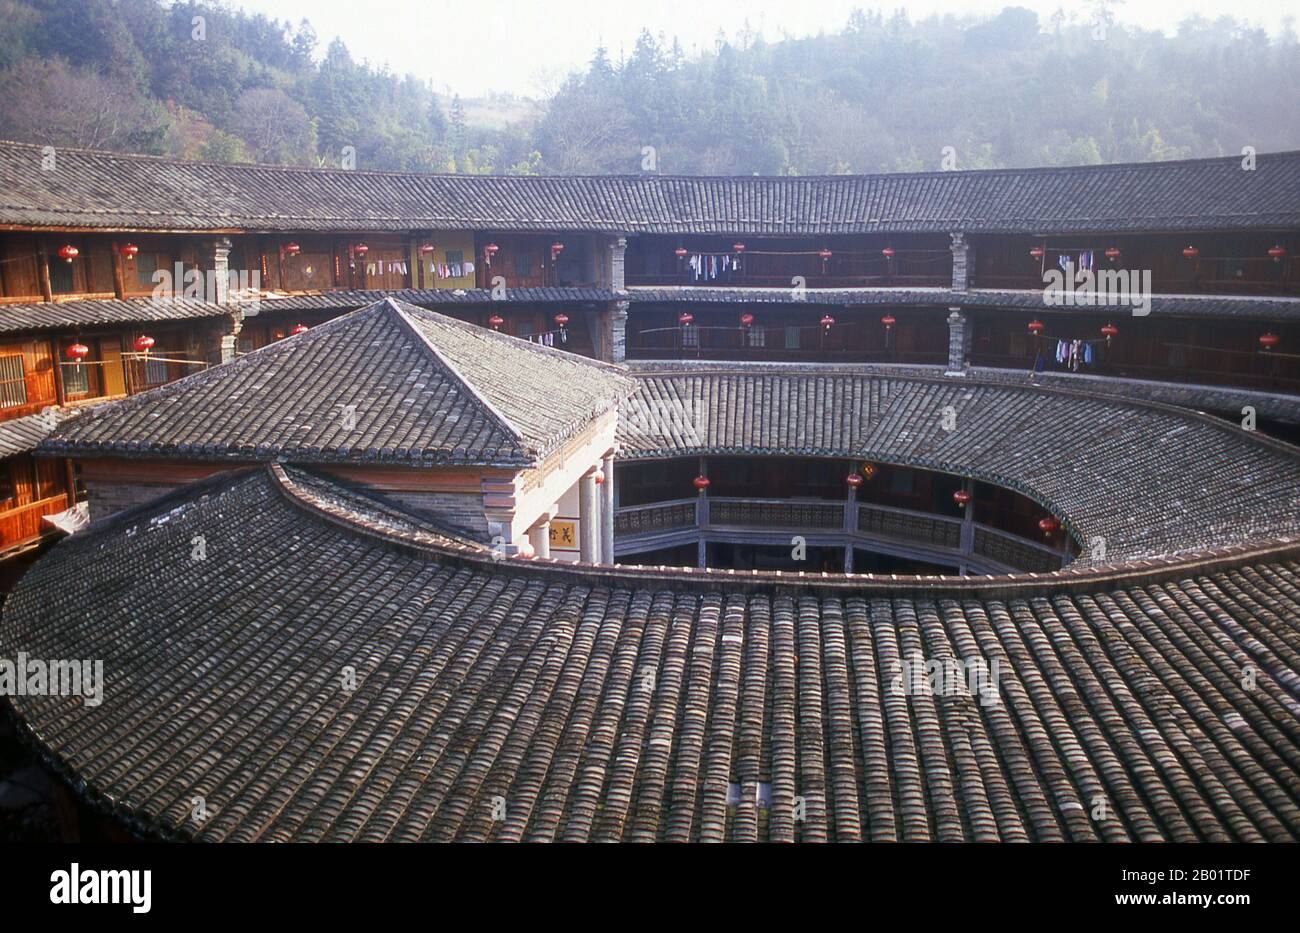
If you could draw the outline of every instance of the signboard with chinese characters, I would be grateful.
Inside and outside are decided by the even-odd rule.
[[[549,540],[551,548],[566,549],[578,549],[578,544],[576,534],[576,522],[564,520],[554,520],[550,523],[549,534]]]

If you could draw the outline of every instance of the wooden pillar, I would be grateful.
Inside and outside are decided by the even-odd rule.
[[[847,493],[844,511],[843,529],[845,534],[845,549],[843,567],[845,573],[853,573],[853,537],[857,530],[858,524],[858,511],[856,499],[857,487],[846,482]],[[858,463],[854,461],[849,461],[849,475],[858,475]]]
[[[702,569],[707,566],[707,550],[704,532],[710,520],[707,488],[698,490],[696,509],[696,522],[699,534],[697,549],[697,566]],[[706,457],[700,457],[698,463],[699,475],[708,477],[708,462]]]
[[[37,269],[43,300],[49,303],[53,300],[49,269],[49,257],[45,238],[41,237],[38,241]]]
[[[971,479],[967,478],[963,480],[962,489],[972,497],[963,508],[963,521],[960,534],[959,548],[961,555],[969,555],[973,553],[974,537],[974,511],[975,503],[973,486],[975,482]],[[964,560],[960,567],[962,575],[965,575],[967,568]]]
[[[125,297],[125,275],[119,242],[115,240],[110,244],[113,281],[115,297],[120,300]]]

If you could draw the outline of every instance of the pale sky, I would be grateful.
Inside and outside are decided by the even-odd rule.
[[[453,5],[391,0],[228,0],[230,5],[294,23],[306,17],[318,33],[321,52],[335,36],[341,36],[355,57],[433,82],[435,90],[477,98],[494,91],[545,97],[567,72],[584,67],[597,45],[604,44],[616,62],[621,50],[629,54],[641,29],[679,39],[686,52],[711,46],[720,29],[733,38],[747,23],[768,40],[840,31],[854,8],[905,9],[913,21],[937,14],[992,14],[1009,5],[1034,9],[1044,26],[1058,7],[1081,21],[1089,21],[1096,0],[792,0],[489,0]],[[1286,17],[1300,17],[1299,0],[1110,0],[1116,20],[1171,32],[1185,16],[1196,15],[1211,19],[1227,14],[1278,34]]]

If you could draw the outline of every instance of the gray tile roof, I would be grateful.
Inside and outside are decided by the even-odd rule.
[[[55,425],[72,414],[70,410],[51,406],[42,412],[8,420],[0,421],[0,457],[7,457],[32,451],[43,440],[49,435]]]
[[[979,382],[974,379],[933,379],[838,371],[833,367],[717,365],[671,369],[660,363],[637,375],[641,388],[620,409],[620,456],[628,459],[725,454],[789,455],[858,458],[972,476],[1022,492],[1064,518],[1067,527],[1085,546],[1098,535],[1105,541],[1106,560],[1152,557],[1291,535],[1300,527],[1300,450],[1208,417],[1172,408],[1064,390]],[[952,409],[952,431],[945,428],[944,409]]]
[[[438,463],[519,466],[535,463],[617,403],[632,387],[618,368],[469,325],[424,309],[387,299],[226,363],[128,399],[96,406],[62,426],[42,447],[59,454],[245,461],[279,458],[304,463],[379,462],[421,467]]]
[[[128,299],[78,299],[63,301],[0,305],[0,334],[54,331],[86,327],[149,323],[222,317],[232,314],[232,307],[194,299],[168,299],[132,298]]]
[[[625,297],[622,293],[600,288],[532,287],[506,289],[504,299],[496,298],[492,289],[408,289],[392,291],[368,290],[339,290],[308,294],[261,297],[258,312],[309,311],[359,308],[387,297],[409,304],[432,309],[495,304],[564,304],[605,303]]]
[[[1177,162],[1009,170],[819,177],[525,176],[429,175],[186,162],[61,148],[54,171],[42,171],[40,146],[0,142],[0,224],[174,230],[368,230],[517,229],[794,235],[902,231],[1062,232],[1144,230],[1293,229],[1300,226],[1300,152],[1260,154],[1255,171],[1242,171],[1239,157]]]
[[[89,707],[77,696],[14,696],[22,732],[79,793],[146,835],[210,841],[424,840],[1043,841],[1295,841],[1300,838],[1300,552],[1294,547],[1127,573],[951,581],[582,568],[542,561],[494,560],[410,542],[318,510],[272,469],[209,480],[59,543],[22,578],[0,617],[0,657],[104,659],[105,701]],[[998,666],[988,701],[963,689],[900,691],[900,662],[917,657]],[[191,560],[193,535],[206,537],[207,560]],[[210,817],[193,820],[193,797],[203,796]]]

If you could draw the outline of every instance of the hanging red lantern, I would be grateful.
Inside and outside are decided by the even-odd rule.
[[[1035,336],[1040,335],[1044,329],[1045,325],[1039,319],[1033,319],[1027,324],[1028,331]]]
[[[605,474],[602,469],[597,468],[592,475],[594,484],[597,485],[602,485],[606,479]]]
[[[738,254],[744,253],[746,249],[745,243],[741,242],[737,242],[733,244],[733,251]]]
[[[833,255],[832,251],[828,248],[822,248],[819,252],[819,256],[823,262],[829,261]]]
[[[499,250],[499,247],[494,243],[490,242],[483,247],[483,249],[485,264],[489,267],[493,258]]]
[[[1041,260],[1045,254],[1045,250],[1041,247],[1035,246],[1029,250],[1029,254],[1036,260]]]
[[[58,250],[58,256],[70,264],[79,254],[78,248],[69,244],[62,247]]]
[[[295,256],[299,254],[301,250],[300,245],[295,242],[291,242],[283,246],[283,253],[288,256]]]
[[[72,360],[79,362],[85,359],[89,354],[90,350],[88,346],[80,342],[76,342],[66,348],[65,355]]]
[[[134,347],[137,352],[147,354],[155,344],[155,339],[147,335],[140,335],[134,341]]]
[[[1114,261],[1120,258],[1122,252],[1116,247],[1112,246],[1107,248],[1104,252],[1105,257],[1110,261]]]
[[[1117,336],[1118,332],[1118,328],[1112,323],[1107,323],[1100,328],[1100,333],[1105,336],[1108,345],[1113,337]]]
[[[139,247],[132,243],[127,243],[119,248],[119,254],[128,259],[134,259],[139,252]]]
[[[557,325],[562,329],[566,327],[570,320],[569,316],[561,311],[555,315],[553,319],[556,325]]]
[[[1182,250],[1182,255],[1189,260],[1195,260],[1199,255],[1199,249],[1194,246],[1189,245]]]
[[[846,478],[846,483],[852,488],[857,489],[863,482],[863,478],[856,473],[851,473]]]
[[[1280,341],[1280,337],[1270,331],[1261,335],[1258,339],[1259,343],[1264,351],[1268,351],[1279,345]]]
[[[693,483],[694,488],[698,491],[704,491],[709,487],[710,481],[708,477],[701,474],[694,478]]]
[[[684,246],[679,246],[674,250],[674,254],[678,260],[683,259],[688,255],[688,251]]]
[[[419,249],[420,253],[426,256],[436,251],[436,248],[434,244],[426,241],[422,243]]]
[[[820,323],[826,333],[831,327],[835,323],[835,319],[828,314],[820,318]]]
[[[896,318],[892,315],[887,314],[881,317],[881,322],[888,332],[896,322]]]
[[[551,261],[554,262],[558,256],[565,248],[563,243],[557,240],[550,245],[550,251]]]
[[[358,243],[353,245],[353,254],[364,257],[369,252],[369,247],[364,243]]]
[[[291,335],[297,335],[305,333],[309,330],[308,326],[299,322],[290,331]]]
[[[678,318],[679,324],[684,327],[690,326],[694,319],[693,315],[689,312],[682,312]]]
[[[1059,523],[1056,518],[1050,516],[1039,519],[1038,526],[1043,532],[1046,537],[1050,538],[1059,528]]]
[[[887,246],[881,250],[883,257],[887,260],[892,260],[895,256],[896,252],[894,248]]]
[[[496,314],[489,316],[488,323],[491,329],[495,330],[499,330],[500,326],[504,323],[504,318]]]
[[[963,508],[971,501],[971,494],[962,488],[953,492],[952,497],[955,504]]]
[[[1268,250],[1268,255],[1272,258],[1274,262],[1280,262],[1287,252],[1280,244],[1273,247]]]
[[[748,327],[752,325],[755,319],[753,314],[747,312],[740,315],[740,323],[742,327]]]

